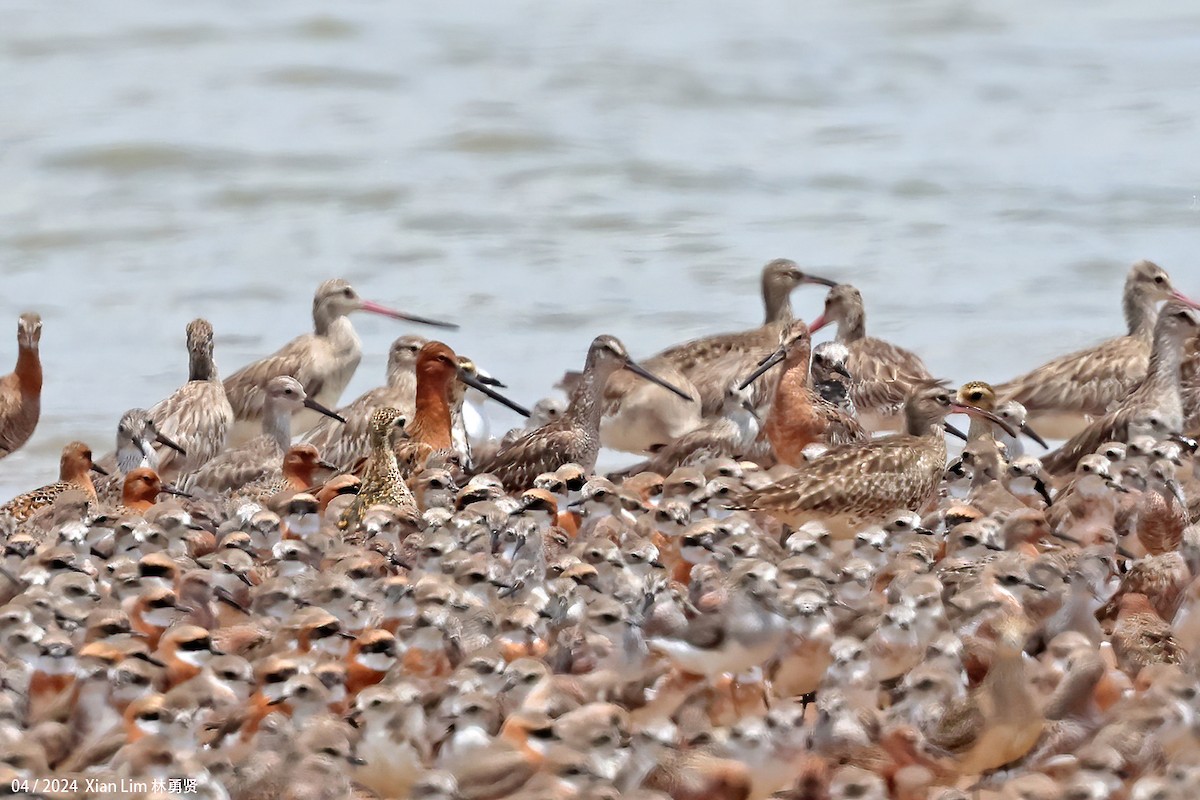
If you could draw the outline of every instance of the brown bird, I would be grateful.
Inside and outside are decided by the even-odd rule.
[[[1163,620],[1145,595],[1133,593],[1123,595],[1116,626],[1112,635],[1112,647],[1119,667],[1134,680],[1143,668],[1153,664],[1183,664],[1187,654],[1175,638],[1171,626]]]
[[[461,395],[456,396],[456,382],[478,390],[525,416],[529,415],[528,411],[484,384],[468,369],[464,369],[460,359],[450,347],[441,342],[431,341],[423,346],[417,356],[416,377],[415,411],[405,430],[408,440],[398,447],[398,453],[401,463],[411,465],[418,472],[432,454],[452,452],[455,448],[453,410],[457,400],[461,402]]]
[[[155,470],[148,468],[138,468],[125,475],[122,491],[122,500],[116,511],[116,515],[144,515],[156,502],[159,495],[165,493],[180,495],[184,494],[173,487],[163,483]]]
[[[803,450],[814,442],[834,446],[865,441],[869,436],[855,418],[824,398],[814,390],[809,379],[809,364],[811,353],[811,337],[807,325],[802,321],[795,321],[782,333],[782,344],[738,387],[743,390],[777,364],[783,364],[763,429],[780,463],[797,466],[805,462]]]
[[[996,387],[1002,400],[1017,400],[1027,409],[1031,422],[1052,438],[1062,439],[1077,435],[1094,419],[1110,412],[1145,376],[1149,366],[1159,303],[1172,299],[1190,304],[1190,300],[1176,291],[1166,271],[1150,261],[1142,260],[1132,266],[1125,281],[1122,303],[1128,333],[1091,347],[1062,356]]]
[[[692,399],[681,390],[651,373],[631,359],[623,344],[613,336],[602,335],[594,339],[589,349],[583,373],[574,389],[567,411],[560,417],[504,446],[489,460],[479,466],[479,471],[496,475],[510,492],[532,487],[534,478],[569,463],[577,463],[589,474],[594,471],[600,445],[599,425],[603,409],[600,395],[610,376],[621,369],[626,369],[689,401]]]
[[[371,426],[372,448],[358,492],[339,520],[338,528],[351,531],[356,530],[367,510],[373,505],[383,504],[397,507],[405,517],[415,519],[419,514],[414,496],[402,479],[395,452],[395,443],[403,428],[405,420],[398,409],[386,407],[377,410],[372,416]]]
[[[764,324],[748,330],[702,337],[673,346],[643,361],[645,368],[695,395],[699,403],[681,403],[678,398],[662,394],[622,373],[615,373],[606,383],[604,393],[604,421],[601,432],[604,446],[629,452],[644,452],[678,438],[699,425],[701,418],[720,414],[728,386],[754,369],[755,365],[778,345],[781,330],[794,319],[789,296],[796,287],[806,284],[834,286],[836,282],[806,273],[793,260],[780,258],[769,262],[762,270],[761,284],[765,313]],[[751,398],[754,407],[762,407],[773,390],[773,380],[756,385]]]
[[[29,439],[37,425],[40,415],[40,402],[43,378],[39,350],[41,330],[41,317],[34,313],[25,313],[19,317],[17,329],[18,356],[14,371],[0,378],[0,459],[21,448]]]
[[[1107,441],[1127,442],[1139,432],[1138,427],[1147,426],[1156,437],[1180,433],[1184,424],[1180,379],[1183,347],[1188,339],[1200,332],[1200,315],[1184,301],[1170,300],[1162,308],[1154,329],[1148,370],[1143,378],[1115,409],[1098,418],[1056,450],[1043,458],[1043,465],[1054,475],[1072,471],[1082,457],[1095,452]]]
[[[217,372],[213,354],[213,328],[207,320],[196,319],[189,323],[186,330],[189,359],[188,382],[150,409],[149,415],[158,433],[179,446],[174,448],[168,445],[160,449],[157,470],[164,480],[173,480],[179,475],[195,471],[224,450],[234,418],[233,411]]]
[[[361,343],[347,315],[355,311],[367,311],[396,319],[449,328],[455,325],[399,312],[362,298],[346,280],[334,279],[319,284],[313,299],[313,332],[296,337],[272,355],[244,367],[225,380],[225,388],[237,420],[229,444],[236,446],[254,437],[259,430],[269,383],[278,376],[289,376],[299,380],[305,395],[327,407],[335,406],[356,370],[362,355]],[[296,408],[295,430],[307,431],[318,421],[318,417]]]
[[[376,409],[387,406],[398,408],[407,419],[411,418],[415,404],[417,355],[428,340],[420,336],[404,335],[396,339],[390,347],[387,363],[385,385],[368,391],[350,403],[335,411],[347,421],[342,425],[329,418],[322,419],[303,438],[304,442],[316,446],[326,460],[337,465],[339,469],[348,469],[370,452],[370,418]]]
[[[60,497],[73,490],[82,492],[91,503],[96,502],[96,491],[90,475],[92,471],[108,474],[93,463],[92,451],[86,444],[77,441],[69,444],[63,449],[60,461],[59,481],[17,496],[0,508],[0,516],[8,515],[20,522],[24,522],[40,509],[51,505]]]
[[[920,358],[911,352],[878,338],[867,336],[865,329],[865,308],[860,291],[849,284],[839,284],[831,289],[826,298],[824,313],[812,322],[810,329],[813,334],[828,323],[837,323],[836,341],[846,346],[849,352],[847,367],[851,377],[851,395],[862,425],[869,430],[894,430],[903,426],[906,400],[918,386],[934,379]]]
[[[940,747],[957,753],[958,769],[963,776],[972,776],[1000,768],[1022,757],[1032,749],[1041,735],[1045,721],[1031,693],[1023,659],[1025,632],[1024,622],[1018,618],[1009,618],[1003,622],[992,663],[982,683],[968,698],[951,704],[935,730],[930,731],[930,741]]]
[[[1007,424],[988,411],[957,404],[949,390],[939,383],[928,382],[918,385],[905,406],[907,432],[865,442],[835,446],[794,473],[768,486],[743,494],[734,507],[765,512],[794,527],[810,520],[821,520],[839,539],[853,536],[861,524],[880,521],[899,508],[921,512],[934,498],[946,464],[944,416],[956,412],[980,415],[1003,427]]]
[[[281,473],[277,475],[267,475],[243,487],[238,493],[243,496],[264,500],[284,492],[295,493],[307,491],[318,484],[315,476],[318,470],[323,469],[336,471],[336,465],[324,460],[312,444],[296,444],[289,448],[283,459]]]

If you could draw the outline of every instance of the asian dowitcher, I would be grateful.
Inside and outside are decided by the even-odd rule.
[[[932,380],[932,376],[920,358],[911,352],[881,339],[868,336],[865,327],[865,308],[860,291],[849,284],[839,284],[831,289],[826,298],[824,312],[809,326],[812,334],[829,323],[837,323],[836,340],[846,346],[849,352],[847,365],[851,378],[851,392],[860,421],[865,428],[872,431],[897,429],[905,423],[905,402],[916,386]]]
[[[454,324],[398,312],[377,303],[362,299],[349,283],[341,279],[331,279],[320,284],[313,299],[313,332],[296,337],[274,354],[240,369],[225,380],[225,388],[235,414],[235,426],[231,436],[231,445],[243,443],[257,434],[260,419],[264,411],[267,386],[274,377],[289,376],[299,381],[306,394],[326,407],[335,406],[357,368],[362,356],[361,342],[347,315],[355,311],[367,311],[396,319],[447,328],[457,328]],[[306,431],[320,420],[299,408],[295,427],[297,431]]]
[[[696,397],[699,404],[681,402],[680,398],[665,395],[627,375],[616,373],[604,389],[605,416],[600,429],[604,446],[631,452],[643,452],[673,440],[699,425],[701,418],[720,414],[728,385],[752,372],[759,360],[777,348],[781,331],[793,318],[790,293],[803,284],[835,285],[834,281],[805,273],[790,259],[774,259],[763,268],[761,282],[766,318],[761,326],[747,330],[698,338],[669,348],[643,361],[646,368]],[[773,391],[774,380],[753,387],[752,401],[756,408],[764,406]]]
[[[0,458],[4,458],[22,447],[32,435],[40,418],[41,396],[43,377],[39,349],[42,325],[40,316],[34,313],[23,313],[18,320],[17,333],[18,355],[14,371],[0,378]]]
[[[609,477],[614,480],[623,479],[646,472],[652,472],[665,477],[679,467],[703,464],[718,458],[742,458],[756,449],[755,443],[761,429],[761,420],[754,406],[749,392],[731,384],[727,391],[726,403],[719,416],[707,419],[700,427],[687,433],[655,452],[649,459],[619,471]]]
[[[1060,357],[996,387],[1001,400],[1016,400],[1026,407],[1031,421],[1046,435],[1059,440],[1079,434],[1092,419],[1107,414],[1143,379],[1149,367],[1159,304],[1170,299],[1193,304],[1175,288],[1167,272],[1153,262],[1142,260],[1133,265],[1126,278],[1121,303],[1129,333]]]
[[[565,464],[577,463],[589,474],[594,470],[601,443],[599,429],[603,409],[601,395],[610,376],[620,369],[628,370],[687,401],[692,402],[692,398],[683,391],[650,372],[631,359],[623,344],[613,336],[602,335],[594,339],[589,349],[584,369],[572,393],[568,409],[562,416],[502,447],[491,459],[479,466],[479,471],[496,475],[509,490],[519,490],[531,486],[535,477],[546,472],[552,472]]]

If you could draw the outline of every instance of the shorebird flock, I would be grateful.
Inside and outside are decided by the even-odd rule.
[[[761,271],[765,318],[756,328],[689,341],[639,361],[615,337],[600,334],[562,385],[569,402],[546,398],[527,408],[503,395],[504,385],[445,343],[405,333],[387,352],[385,385],[338,406],[363,354],[350,314],[369,311],[427,327],[454,327],[366,301],[344,280],[328,280],[315,291],[312,331],[222,380],[215,365],[213,327],[201,318],[187,325],[188,379],[171,397],[121,416],[110,456],[78,440],[63,446],[60,475],[0,506],[0,792],[37,797],[189,797],[238,800],[637,798],[641,800],[958,800],[1191,800],[1200,790],[1200,311],[1161,268],[1145,260],[1130,268],[1122,297],[1127,332],[1001,383],[939,381],[916,354],[868,334],[861,292],[779,258]],[[42,386],[39,316],[20,316],[16,370],[0,380],[0,458],[21,448],[37,426]],[[491,437],[485,403],[496,401],[528,417],[526,426]],[[791,295],[805,286],[827,290],[823,307],[808,325],[793,313]],[[601,447],[636,453],[638,461],[610,475],[595,474]]]

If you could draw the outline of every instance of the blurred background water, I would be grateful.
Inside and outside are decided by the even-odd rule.
[[[1052,355],[1120,331],[1119,290],[1128,264],[1147,256],[1170,270],[1184,290],[1200,296],[1196,75],[1200,74],[1200,6],[1168,0],[974,3],[963,0],[752,0],[735,3],[530,0],[508,3],[285,2],[111,0],[9,0],[0,9],[0,371],[15,354],[15,316],[29,308],[43,314],[45,379],[43,422],[26,449],[0,463],[0,495],[54,480],[60,446],[77,437],[106,452],[125,408],[152,405],[186,379],[183,326],[196,315],[213,320],[223,375],[309,329],[312,291],[324,277],[345,276],[367,297],[463,325],[445,340],[510,384],[513,397],[531,404],[581,359],[595,333],[615,333],[638,355],[690,337],[758,324],[760,266],[778,255],[862,288],[870,330],[917,350],[937,373],[955,379],[1003,379]],[[388,342],[411,327],[360,315],[366,355],[346,399],[381,381]],[[800,289],[793,298],[798,314],[812,318],[822,305],[819,289]]]

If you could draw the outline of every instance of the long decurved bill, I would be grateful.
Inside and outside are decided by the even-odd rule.
[[[346,422],[345,418],[324,406],[312,398],[306,398],[303,403],[304,406],[321,414],[336,420],[342,423]]]
[[[1012,437],[1016,438],[1017,434],[1007,422],[998,416],[988,411],[978,408],[972,406],[968,406],[952,402],[951,407],[954,412],[966,414],[970,416],[976,416],[987,420],[999,426]]]
[[[479,391],[488,397],[507,407],[526,418],[531,417],[531,412],[527,409],[496,391],[476,377],[461,369],[457,372],[459,379],[466,385]]]
[[[783,348],[779,348],[760,362],[758,368],[748,377],[737,386],[740,391],[744,389],[785,358],[785,352]]]
[[[181,455],[186,456],[187,454],[186,450],[176,442],[160,432],[157,432],[156,437],[156,442],[176,451]]]
[[[377,314],[399,320],[403,320],[425,325],[450,329],[458,329],[459,325],[452,323],[400,312],[377,303],[363,300],[358,307],[364,311]]]
[[[692,397],[677,387],[653,374],[632,360],[627,360],[624,365],[624,368],[645,379],[675,394],[686,401],[690,402],[694,401]]]

